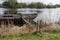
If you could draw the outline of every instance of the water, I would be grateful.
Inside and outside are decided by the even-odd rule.
[[[3,8],[0,8],[0,15],[4,14],[4,12],[8,9]]]
[[[56,8],[52,9],[54,8],[50,9],[46,9],[48,8],[42,9],[36,9],[24,8],[19,8],[21,9],[16,9],[18,12],[17,13],[27,14],[38,13],[38,16],[33,20],[36,22],[40,20],[43,20],[45,22],[54,22],[52,23],[57,22],[60,20],[60,8]],[[0,17],[3,13],[4,14],[5,11],[9,9],[1,8],[0,9]],[[41,10],[43,12],[40,12]],[[38,10],[39,12],[37,12]]]
[[[38,14],[38,16],[33,20],[36,22],[42,20],[45,22],[50,22],[54,23],[59,21],[60,19],[60,8],[56,8],[54,9],[41,9],[42,11],[42,13]]]

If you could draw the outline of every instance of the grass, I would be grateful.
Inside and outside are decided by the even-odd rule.
[[[43,32],[53,33],[57,34],[55,33],[60,33],[60,30],[46,30]]]
[[[39,33],[28,34],[24,34],[12,35],[7,36],[3,37],[0,37],[0,40],[60,40],[60,30],[53,30],[55,31],[43,32],[41,34]]]

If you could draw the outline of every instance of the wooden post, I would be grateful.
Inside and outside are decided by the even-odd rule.
[[[39,33],[41,33],[42,23],[41,24],[42,21],[40,19],[39,24]]]
[[[10,27],[12,27],[11,24],[11,20],[10,23]]]
[[[0,29],[1,27],[1,20],[0,22]]]
[[[3,27],[3,20],[1,23],[1,27]]]
[[[11,21],[11,27],[13,27],[13,21]]]
[[[38,31],[40,34],[40,29],[41,25],[40,27],[40,21],[38,21]]]
[[[2,21],[1,23],[1,28],[2,26]]]
[[[38,22],[37,20],[36,31],[37,33],[38,31]]]
[[[10,21],[11,23],[11,28],[12,26],[12,21]]]
[[[8,26],[10,29],[10,21],[8,19]]]
[[[3,29],[4,25],[4,21],[3,20],[1,26]]]
[[[6,20],[5,23],[5,27],[7,27],[6,24]]]
[[[37,20],[37,24],[36,31],[40,33],[41,33],[42,24],[41,21],[42,20],[38,21]]]
[[[37,21],[37,24],[36,31],[39,32],[39,21]]]

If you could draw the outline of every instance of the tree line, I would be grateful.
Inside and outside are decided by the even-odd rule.
[[[47,5],[40,2],[36,2],[28,4],[26,3],[19,3],[15,0],[9,0],[4,2],[3,1],[2,7],[9,8],[53,8],[60,7],[60,5],[58,4],[54,5],[50,4]],[[0,5],[0,7],[1,7],[1,6]]]

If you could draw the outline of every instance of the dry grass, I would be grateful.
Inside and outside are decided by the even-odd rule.
[[[41,25],[43,26],[42,29],[42,30],[46,30],[41,33],[33,34],[29,34],[36,31],[36,29],[34,27],[30,28],[28,24],[27,26],[26,24],[20,27],[18,26],[14,26],[13,24],[13,27],[7,27],[4,25],[3,24],[1,28],[0,29],[0,37],[1,35],[0,40],[60,40],[60,30],[56,30],[50,31],[55,27],[51,25],[54,25],[50,23],[51,24],[46,24],[46,26],[43,22],[42,24],[43,24],[45,25]],[[44,26],[45,26],[45,27],[44,28]],[[50,28],[51,27],[53,28]],[[47,30],[48,30],[48,31],[47,32]],[[26,33],[27,33],[27,34],[26,35]],[[7,36],[8,35],[10,36]],[[4,36],[5,36],[5,37],[4,38]]]
[[[11,26],[7,27],[5,25],[1,25],[3,26],[0,28],[0,35],[1,37],[9,35],[18,34],[23,34],[28,33],[32,33],[36,31],[36,27],[30,27],[29,25],[25,24],[24,25],[19,27],[20,26],[13,25],[13,27],[9,27]],[[48,30],[55,30],[60,29],[60,26],[58,24],[54,24],[50,23],[41,22],[41,28],[42,26],[41,31]],[[34,26],[36,26],[35,24]],[[33,24],[32,23],[32,25],[33,25]]]
[[[40,19],[39,24],[42,30],[60,30],[60,25],[59,24],[55,22],[55,23],[50,22],[46,22],[42,20],[41,21]]]
[[[26,25],[24,25],[20,27],[19,26],[7,27],[4,25],[3,24],[1,28],[0,29],[0,35],[1,37],[9,35],[18,34],[30,33],[34,31],[34,30],[26,26],[29,26],[25,24]]]

